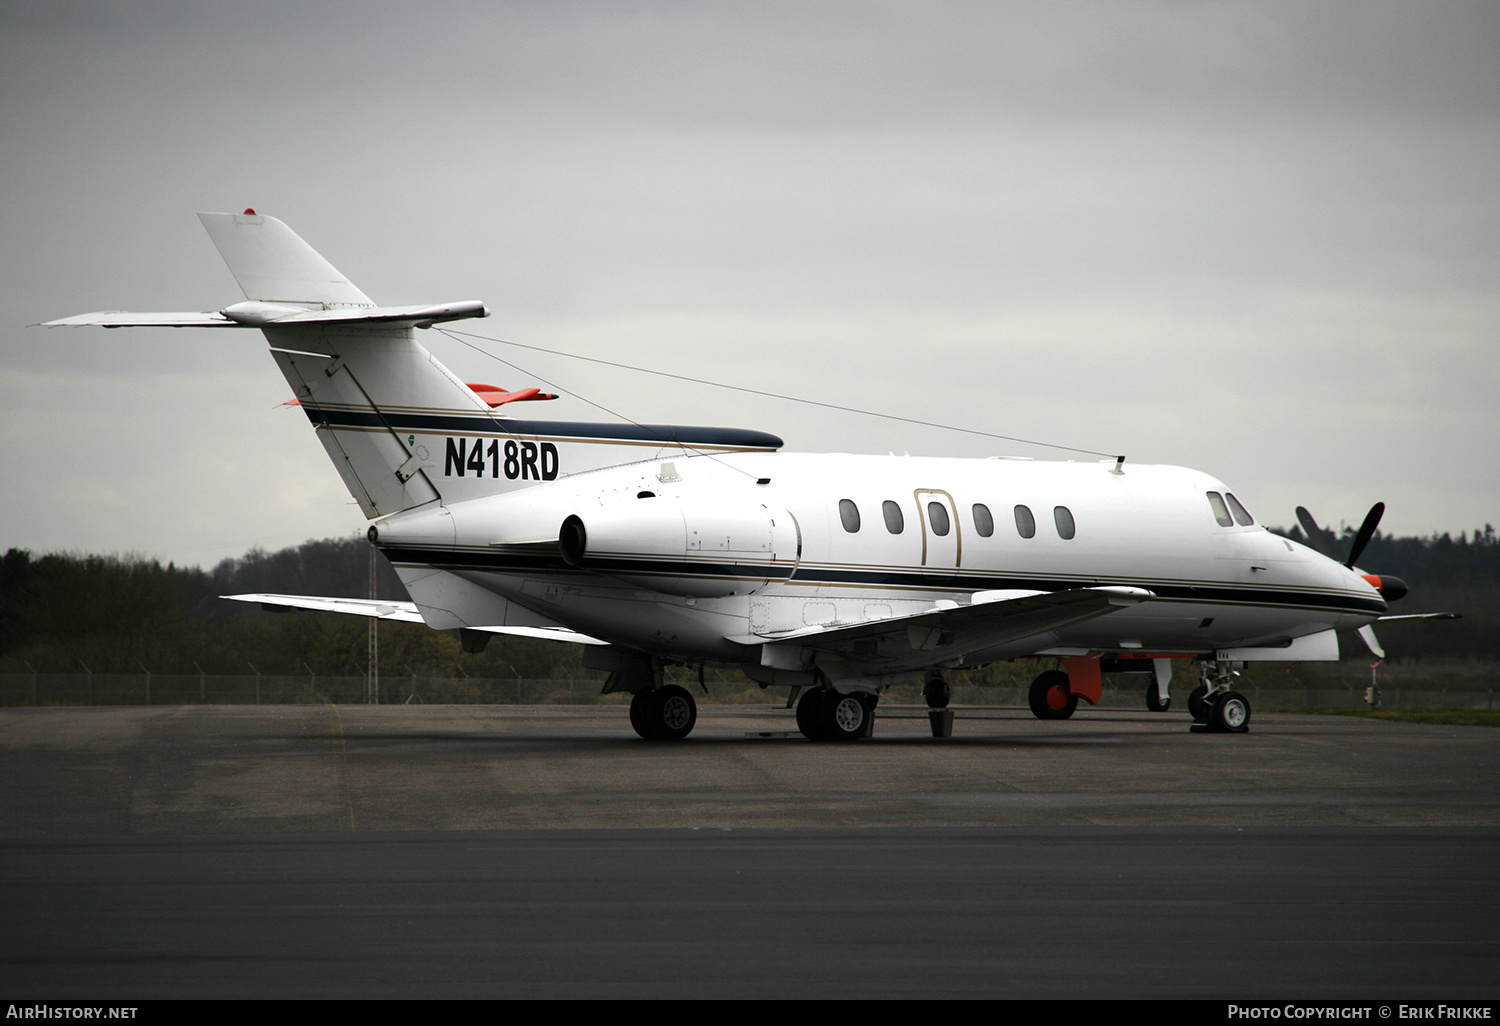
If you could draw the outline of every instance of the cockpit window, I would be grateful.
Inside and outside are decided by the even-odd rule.
[[[1034,538],[1036,531],[1036,525],[1034,517],[1028,506],[1018,505],[1013,508],[1016,525],[1019,535],[1023,538]]]
[[[1251,526],[1254,522],[1253,518],[1245,508],[1232,493],[1225,493],[1225,498],[1236,522],[1242,526]]]
[[[847,533],[856,533],[860,530],[861,522],[858,508],[852,500],[842,498],[839,503],[839,511],[842,524]]]
[[[891,500],[885,500],[882,505],[883,518],[888,532],[894,535],[903,533],[904,528],[904,516],[898,503]]]
[[[1217,492],[1209,490],[1206,494],[1216,520],[1220,526],[1228,527],[1233,525],[1233,521],[1222,496]]]

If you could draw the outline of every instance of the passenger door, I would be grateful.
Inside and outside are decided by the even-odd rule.
[[[953,573],[961,566],[962,556],[961,524],[956,505],[951,495],[945,491],[937,489],[916,489],[914,492],[922,534],[921,565],[926,568],[945,569]]]

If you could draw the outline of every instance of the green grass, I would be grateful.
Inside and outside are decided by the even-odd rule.
[[[1266,711],[1361,717],[1395,722],[1500,727],[1500,710],[1371,710],[1325,707],[1281,707]]]

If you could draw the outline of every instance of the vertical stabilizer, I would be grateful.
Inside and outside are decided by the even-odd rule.
[[[499,412],[416,341],[416,329],[461,318],[489,316],[477,300],[433,305],[379,307],[279,219],[247,211],[242,214],[201,212],[198,216],[247,299],[211,312],[138,313],[103,311],[47,322],[51,326],[259,328],[268,339],[273,357],[350,492],[367,517],[374,519],[435,503],[451,504],[527,488],[599,468],[705,452],[772,451],[783,443],[764,432],[672,425],[600,424],[520,419]]]
[[[247,211],[243,214],[198,213],[200,219],[248,300],[302,305],[325,309],[344,307],[372,307],[374,302],[281,221],[276,218]]]

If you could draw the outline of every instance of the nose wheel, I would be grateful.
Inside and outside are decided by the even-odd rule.
[[[1251,712],[1249,702],[1239,693],[1231,690],[1223,692],[1215,696],[1209,712],[1209,722],[1211,729],[1218,732],[1235,733],[1247,733]]]
[[[1242,694],[1229,688],[1235,674],[1228,664],[1220,663],[1212,680],[1207,666],[1202,667],[1200,685],[1190,693],[1188,701],[1190,711],[1194,718],[1190,730],[1196,732],[1248,733],[1251,714],[1250,703]]]

